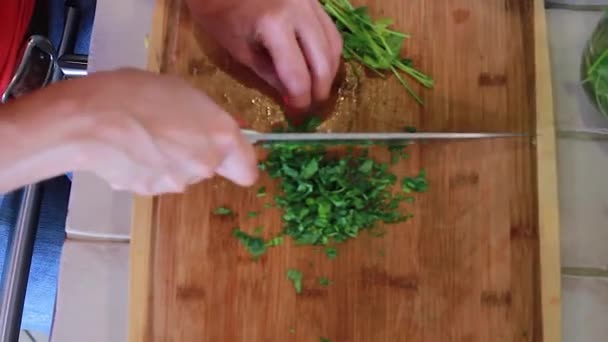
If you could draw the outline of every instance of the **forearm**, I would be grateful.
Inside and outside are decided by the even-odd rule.
[[[8,192],[28,184],[43,180],[77,168],[79,164],[80,152],[81,133],[86,123],[77,117],[76,106],[71,100],[67,99],[59,89],[52,88],[39,91],[34,94],[20,98],[8,104],[0,105],[0,135],[3,141],[0,145],[0,193]]]

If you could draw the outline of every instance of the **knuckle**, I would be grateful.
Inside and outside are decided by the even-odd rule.
[[[213,140],[220,153],[224,153],[235,146],[240,133],[240,128],[238,124],[235,120],[227,120],[219,129],[214,132]]]
[[[272,12],[263,15],[258,18],[257,22],[258,32],[258,36],[263,40],[265,34],[277,34],[281,32],[281,27],[285,26],[282,25],[283,21],[282,15],[278,12]]]

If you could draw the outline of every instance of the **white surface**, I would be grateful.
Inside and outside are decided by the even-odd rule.
[[[108,70],[124,67],[146,68],[147,52],[145,48],[145,39],[151,25],[152,13],[155,4],[155,0],[132,0],[128,1],[100,0],[97,3],[96,16],[92,34],[89,61],[89,72]]]
[[[56,312],[52,340],[59,342],[118,342],[127,340],[128,270],[129,244],[124,242],[104,242],[99,240],[128,241],[130,226],[131,194],[112,191],[99,177],[85,173],[76,173],[74,176],[67,221],[68,238],[64,246],[60,267]],[[150,26],[154,0],[132,0],[126,1],[98,0],[89,59],[89,72],[114,69],[127,66],[145,68],[147,57],[144,41]],[[74,237],[95,242],[73,241]]]
[[[67,238],[112,240],[117,241],[128,241],[130,233],[131,195],[127,193],[115,192],[103,181],[93,174],[87,173],[76,173],[73,178],[69,209],[66,225]]]
[[[607,340],[608,332],[608,279],[602,279],[571,277],[564,276],[562,279],[562,300],[563,320],[565,323],[562,328],[563,337],[561,338],[565,342],[599,342]]]
[[[118,342],[127,340],[128,266],[129,243],[122,243],[66,241],[63,249],[60,270],[58,297],[56,307],[56,315],[51,340],[58,342]]]
[[[562,267],[590,267],[608,269],[608,180],[608,140],[604,142],[584,140],[560,139],[558,141],[561,202],[560,200],[560,212],[562,228],[561,237]]]
[[[558,143],[558,162],[560,201],[562,267],[585,267],[608,268],[608,229],[606,229],[608,220],[608,183],[606,179],[608,172],[608,141],[598,141],[567,138],[559,138]],[[559,130],[594,128],[608,128],[608,122],[594,107],[583,91],[580,80],[580,66],[583,49],[602,15],[601,12],[582,12],[563,10],[548,10],[555,107]]]

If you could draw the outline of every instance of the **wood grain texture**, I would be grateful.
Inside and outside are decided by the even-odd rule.
[[[255,197],[255,189],[240,189],[219,179],[201,184],[184,194],[137,201],[134,215],[130,318],[130,341],[317,341],[323,336],[338,341],[543,341],[543,325],[552,331],[544,333],[544,341],[559,341],[559,258],[557,206],[551,196],[556,195],[554,141],[552,137],[552,109],[543,15],[538,22],[543,2],[495,0],[377,1],[365,1],[374,14],[395,17],[398,27],[414,35],[406,47],[407,54],[438,81],[435,91],[420,91],[428,105],[419,108],[394,80],[384,81],[363,76],[353,93],[355,103],[346,103],[349,113],[335,118],[336,130],[387,131],[410,125],[429,131],[492,131],[543,132],[536,142],[520,139],[422,144],[409,149],[411,158],[395,167],[397,175],[409,175],[424,166],[429,175],[431,190],[409,208],[416,216],[406,223],[388,227],[384,239],[365,235],[340,247],[340,256],[332,262],[312,249],[286,246],[271,251],[258,262],[252,262],[230,233],[236,225],[249,230],[260,224],[275,232],[280,229],[280,213],[270,210],[254,220],[245,218],[247,211],[262,209],[265,200]],[[159,5],[151,43],[150,56],[159,71],[181,75],[206,92],[231,112],[245,116],[257,129],[267,129],[282,118],[282,108],[268,100],[269,92],[243,69],[228,61],[216,48],[197,33],[179,0],[164,0]],[[304,271],[304,295],[296,296],[284,273],[293,266]],[[215,207],[228,204],[241,215],[231,220],[210,215]],[[334,282],[328,289],[315,284],[317,276],[327,276]],[[263,177],[259,182],[273,191],[274,183]],[[378,159],[387,157],[381,152],[373,152]],[[537,181],[537,171],[547,177]]]

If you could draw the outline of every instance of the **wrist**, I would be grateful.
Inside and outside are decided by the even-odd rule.
[[[225,0],[186,0],[188,7],[192,13],[194,17],[202,16],[215,15],[227,11],[231,6],[231,1]]]

